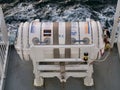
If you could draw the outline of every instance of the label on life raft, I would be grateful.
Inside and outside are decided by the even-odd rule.
[[[78,23],[76,22],[72,22],[71,25],[71,36],[76,36],[78,32]]]

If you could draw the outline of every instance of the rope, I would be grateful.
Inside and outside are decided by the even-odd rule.
[[[109,48],[107,55],[102,59],[97,59],[98,57],[98,55],[96,59],[93,59],[95,60],[91,59],[92,60],[94,60],[90,63],[98,62],[102,62],[106,61],[109,56],[110,56],[111,52],[111,50]]]

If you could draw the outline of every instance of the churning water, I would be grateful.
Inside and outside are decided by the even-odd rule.
[[[40,21],[68,21],[72,22],[77,21],[83,21],[87,18],[90,18],[95,20],[99,20],[101,22],[102,26],[102,27],[106,27],[110,30],[112,29],[113,21],[113,16],[115,12],[115,6],[113,5],[108,4],[106,5],[96,5],[92,6],[84,4],[84,5],[80,3],[50,3],[52,2],[40,3],[39,4],[36,2],[27,2],[22,3],[19,3],[13,7],[10,8],[4,11],[5,19],[7,24],[8,30],[9,31],[16,31],[13,34],[14,37],[14,34],[17,30],[20,23],[20,22],[31,21],[35,19],[40,19]]]

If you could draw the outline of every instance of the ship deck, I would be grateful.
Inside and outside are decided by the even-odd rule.
[[[9,61],[8,65],[7,76],[5,84],[5,90],[120,90],[120,62],[117,48],[116,45],[113,49],[111,54],[106,61],[98,63],[99,62],[94,63],[94,75],[93,73],[94,83],[95,83],[94,86],[88,87],[85,86],[83,82],[83,79],[71,78],[68,79],[66,83],[62,84],[61,84],[57,78],[45,79],[45,82],[43,87],[35,87],[33,86],[33,82],[34,76],[32,72],[33,68],[32,63],[31,61],[24,61],[20,60],[20,59],[15,50],[13,46],[9,52]]]

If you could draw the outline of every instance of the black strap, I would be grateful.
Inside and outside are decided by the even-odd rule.
[[[66,26],[65,30],[66,28],[66,32],[65,43],[66,45],[70,45],[71,43],[71,23],[70,22],[66,22],[65,28]],[[71,56],[71,49],[69,48],[65,48],[65,58],[70,58]]]
[[[58,32],[58,24],[59,26],[58,22],[54,22],[53,25],[53,45],[58,45],[59,44],[58,35],[59,37]],[[54,51],[54,58],[59,58],[60,56],[59,49],[58,48],[54,48],[53,53]]]

